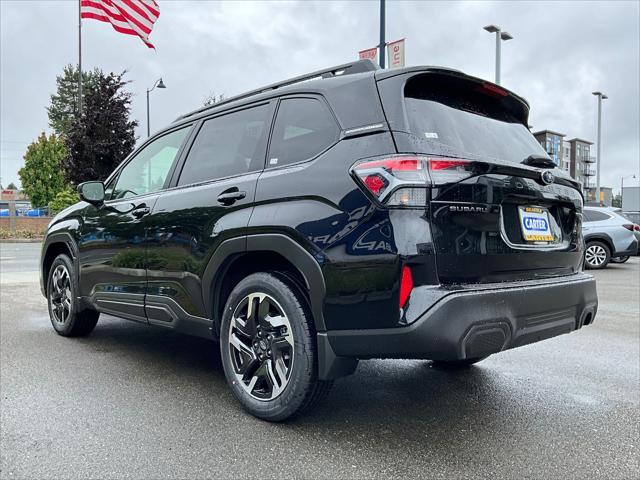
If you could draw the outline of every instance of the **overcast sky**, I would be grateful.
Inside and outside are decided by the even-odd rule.
[[[494,80],[495,38],[481,28],[489,23],[497,24],[516,38],[502,44],[502,85],[525,97],[531,104],[530,124],[537,130],[548,129],[567,134],[567,139],[578,137],[596,141],[596,99],[590,92],[600,89],[611,98],[604,102],[602,184],[618,190],[621,176],[635,174],[640,178],[640,2],[589,1],[517,2],[387,2],[387,41],[406,37],[406,65],[438,65],[460,69],[469,74]],[[151,92],[152,131],[169,123],[180,114],[200,106],[209,92],[230,96],[274,81],[355,59],[358,51],[378,44],[378,2],[230,2],[157,0],[162,11],[150,38],[157,50],[148,49],[138,38],[117,33],[107,24],[91,20],[83,20],[83,68],[118,72],[128,70],[129,88],[134,94],[132,116],[140,121],[138,136],[146,135],[145,92],[162,75],[168,89]],[[27,145],[42,131],[49,131],[45,108],[55,87],[55,78],[65,64],[78,62],[77,1],[0,1],[1,34],[0,99],[1,183],[19,182],[17,172]]]

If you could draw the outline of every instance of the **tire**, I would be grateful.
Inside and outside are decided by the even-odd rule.
[[[313,321],[304,301],[293,286],[285,278],[269,273],[255,273],[242,280],[232,291],[227,301],[221,324],[220,341],[221,358],[226,378],[232,392],[246,411],[257,417],[268,421],[279,422],[300,414],[311,408],[328,394],[333,382],[317,380],[317,354]],[[253,314],[249,315],[249,304]]]
[[[611,252],[609,247],[605,243],[598,241],[590,241],[586,243],[585,256],[585,267],[588,269],[603,269],[609,264],[611,257]]]
[[[66,254],[60,254],[52,263],[47,281],[47,299],[49,315],[54,330],[61,336],[72,337],[85,336],[92,332],[95,327],[99,317],[99,312],[89,309],[79,310],[80,306],[77,298],[78,284],[74,274],[74,268],[71,260]]]
[[[434,368],[444,370],[461,370],[466,369],[479,362],[489,357],[487,356],[474,358],[461,360],[445,361],[432,361],[431,366]]]
[[[622,256],[620,257],[612,257],[610,261],[613,263],[616,263],[621,264],[626,262],[629,260],[630,256]]]

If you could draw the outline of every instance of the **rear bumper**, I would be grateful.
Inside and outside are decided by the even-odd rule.
[[[612,256],[634,256],[638,254],[639,252],[638,250],[639,246],[638,241],[634,237],[633,240],[626,248],[621,251],[616,251],[614,255]]]
[[[479,357],[542,340],[573,331],[593,322],[597,308],[597,297],[595,279],[591,275],[580,273],[574,275],[544,281],[513,283],[506,285],[468,287],[447,293],[409,326],[385,329],[328,331],[325,340],[336,357],[375,358],[408,358],[442,360],[454,360]]]

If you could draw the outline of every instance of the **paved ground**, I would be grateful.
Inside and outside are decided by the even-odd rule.
[[[464,373],[443,373],[420,361],[362,361],[355,375],[337,382],[327,402],[310,415],[293,423],[272,425],[245,415],[228,392],[214,343],[103,316],[93,335],[85,339],[66,339],[53,334],[35,275],[38,245],[0,246],[0,408],[0,478],[157,478],[161,477],[276,478],[608,478],[639,478],[640,415],[640,263],[637,258],[596,273],[601,304],[596,324],[573,334],[497,355]],[[20,255],[20,262],[6,258]]]

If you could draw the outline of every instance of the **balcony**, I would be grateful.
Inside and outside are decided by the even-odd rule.
[[[583,176],[588,177],[593,176],[596,174],[595,169],[584,166],[581,170]]]
[[[588,163],[596,163],[596,157],[594,156],[588,156],[583,159],[583,162]]]

